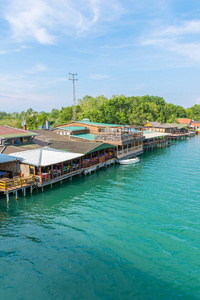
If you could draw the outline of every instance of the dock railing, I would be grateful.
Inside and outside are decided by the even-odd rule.
[[[17,188],[23,187],[34,184],[35,182],[35,176],[33,175],[29,175],[31,176],[21,177],[15,177],[11,179],[7,178],[1,179],[0,182],[0,191],[7,192],[9,190],[13,190]]]
[[[139,146],[132,147],[126,148],[128,149],[119,150],[118,152],[118,156],[126,154],[131,152],[138,151],[143,149],[143,145],[137,145]]]
[[[46,182],[51,181],[57,178],[60,178],[60,180],[68,174],[72,174],[77,171],[81,169],[86,169],[92,167],[101,163],[109,160],[113,158],[114,158],[114,154],[107,154],[107,155],[94,158],[90,159],[86,159],[81,163],[76,165],[70,166],[61,170],[50,171],[49,173],[42,173],[41,176],[37,175],[36,176],[36,181],[42,183]]]

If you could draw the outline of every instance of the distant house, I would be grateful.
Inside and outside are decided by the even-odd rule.
[[[22,144],[28,141],[31,141],[33,137],[37,135],[38,134],[25,130],[13,128],[9,126],[5,125],[1,125],[3,126],[0,126],[0,145],[4,146],[18,144]]]
[[[182,134],[188,132],[187,128],[187,124],[181,124],[171,123],[161,124],[157,122],[148,122],[145,126],[145,130],[149,130],[155,132],[165,133],[176,134]]]
[[[89,132],[87,128],[88,127],[76,126],[61,126],[63,127],[59,127],[54,131],[57,133],[61,135],[69,135],[67,136],[72,135],[83,134],[87,134]]]
[[[91,122],[88,120],[82,120],[84,121],[69,122],[71,123],[56,126],[56,132],[62,135],[68,136],[73,139],[74,138],[81,140],[87,140],[87,142],[92,142],[96,141],[97,142],[108,143],[113,145],[117,147],[116,154],[118,159],[126,158],[138,155],[143,153],[143,143],[144,139],[142,131],[134,130],[136,129],[127,125],[123,125],[103,123]]]
[[[177,129],[177,124],[172,124],[174,125],[168,124],[161,124],[158,122],[148,122],[145,126],[145,130],[149,130],[154,132],[171,133],[175,133]]]
[[[166,138],[171,134],[167,133],[164,133],[148,131],[144,131],[143,134],[145,138],[144,145],[144,149],[145,151],[154,149],[158,147],[165,147],[170,145],[170,143],[168,139]]]
[[[190,123],[190,127],[191,127],[195,130],[199,130],[200,128],[200,121],[193,121]]]
[[[192,119],[186,118],[179,118],[178,120],[177,118],[177,123],[182,124],[190,125],[192,121]]]

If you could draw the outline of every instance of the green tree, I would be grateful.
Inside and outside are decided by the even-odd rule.
[[[31,130],[31,129],[33,130],[37,129],[37,116],[33,116],[35,115],[31,116],[28,116],[26,119],[26,124],[28,129]]]
[[[59,121],[60,123],[64,123],[72,121],[73,115],[73,108],[71,107],[62,107],[61,111],[59,115]]]
[[[47,120],[47,118],[48,118],[46,113],[43,112],[41,113],[36,117],[37,121],[37,126],[45,125],[45,124]]]

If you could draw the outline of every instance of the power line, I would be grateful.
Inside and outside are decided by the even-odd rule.
[[[78,81],[78,79],[75,79],[74,76],[77,76],[77,74],[70,73],[68,74],[72,76],[72,78],[69,78],[69,80],[72,80],[73,88],[73,121],[76,121],[76,104],[75,89],[75,81]]]

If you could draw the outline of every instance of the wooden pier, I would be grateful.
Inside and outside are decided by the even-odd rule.
[[[32,195],[33,186],[37,185],[36,184],[34,175],[32,175],[25,177],[21,177],[17,176],[11,179],[7,178],[4,178],[0,180],[0,192],[2,192],[6,195],[7,199],[8,202],[9,200],[9,194],[11,193],[15,194],[16,200],[18,197],[18,191],[22,191],[24,196],[26,196],[26,192],[27,188],[30,188],[30,192]]]
[[[115,164],[116,160],[115,158],[108,160],[104,162],[96,164],[96,165],[88,167],[84,169],[84,173],[85,175],[90,174],[91,174],[92,171],[96,171],[101,168],[107,168],[105,167],[112,165],[110,164]]]
[[[107,168],[105,167],[112,165],[110,164],[115,164],[116,160],[115,158],[109,156],[106,160],[104,156],[104,160],[105,161],[101,162],[99,160],[95,162],[90,162],[83,164],[82,164],[75,169],[70,171],[67,173],[57,173],[56,177],[52,177],[48,176],[44,177],[36,175],[32,175],[25,177],[16,176],[16,177],[12,179],[6,178],[0,180],[0,192],[4,193],[5,196],[6,194],[7,202],[9,202],[9,198],[10,194],[14,194],[17,201],[18,197],[18,192],[21,190],[25,198],[28,189],[30,188],[30,194],[32,194],[33,189],[37,187],[42,189],[42,192],[44,187],[49,185],[52,187],[54,183],[60,182],[61,184],[63,180],[70,179],[71,181],[73,177],[78,175],[85,174],[83,175],[91,174],[92,171],[96,171],[100,169],[101,168]]]
[[[169,135],[167,138],[170,140],[181,140],[186,139],[191,136],[188,134],[190,133],[176,133]]]

